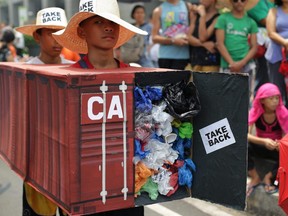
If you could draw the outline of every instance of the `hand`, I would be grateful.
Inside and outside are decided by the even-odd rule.
[[[241,70],[244,66],[242,62],[240,61],[236,62],[231,63],[233,64],[229,64],[229,68],[231,72],[241,72]]]
[[[279,144],[278,142],[273,140],[269,138],[264,138],[264,143],[266,148],[270,150],[274,150],[278,148]]]
[[[186,37],[182,37],[178,38],[174,38],[174,41],[173,45],[182,46],[188,45],[188,38]]]
[[[202,17],[206,15],[206,11],[204,6],[203,5],[199,5],[197,8],[197,13]]]
[[[208,41],[203,43],[203,47],[209,51],[211,53],[215,53],[216,51],[215,47],[215,43],[211,41]]]
[[[288,53],[288,39],[286,39],[283,47],[284,47],[286,54]]]
[[[191,11],[195,14],[199,13],[198,12],[197,9],[198,11],[198,5],[193,4],[191,7]]]

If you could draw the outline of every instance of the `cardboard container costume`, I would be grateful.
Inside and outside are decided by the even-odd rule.
[[[152,200],[145,194],[134,199],[134,167],[132,162],[134,153],[134,107],[133,90],[135,86],[162,85],[191,79],[192,74],[195,85],[198,89],[202,110],[193,120],[194,129],[193,142],[193,159],[197,167],[194,177],[192,187],[192,197],[203,199],[241,209],[245,209],[246,168],[247,136],[248,77],[237,74],[200,73],[187,71],[178,71],[163,69],[131,68],[97,71],[76,69],[65,66],[48,66],[0,63],[0,91],[1,98],[0,111],[1,115],[0,128],[0,155],[21,177],[72,215],[88,214],[178,199],[191,196],[190,192],[183,187],[170,197],[159,196],[157,200]],[[12,77],[14,83],[10,85],[7,81]],[[19,121],[13,121],[20,116],[25,119]],[[14,84],[18,83],[17,88],[13,88]],[[20,154],[14,153],[19,148]],[[121,108],[123,115],[118,113]],[[17,140],[10,138],[16,136]],[[15,95],[13,99],[10,94]],[[26,161],[21,163],[16,161]]]

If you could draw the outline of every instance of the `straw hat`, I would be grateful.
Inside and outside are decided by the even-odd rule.
[[[31,25],[27,25],[15,28],[15,30],[24,34],[28,35],[33,36],[33,32],[34,32],[38,29],[44,28],[60,30],[66,27],[67,23],[67,20],[65,12],[63,9],[56,7],[49,7],[38,11],[36,19],[36,24]]]
[[[80,38],[77,33],[77,29],[80,23],[84,20],[93,16],[97,15],[102,17],[115,23],[119,24],[119,37],[114,48],[118,47],[125,43],[137,33],[138,34],[147,35],[148,33],[136,27],[121,19],[118,4],[116,0],[80,0],[79,7],[79,12],[74,15],[70,20],[66,28],[60,31],[53,33],[53,36],[58,43],[67,48],[75,52],[84,54],[88,52],[88,48],[85,39]]]
[[[216,3],[216,7],[217,9],[221,9],[225,8],[232,9],[232,5],[231,0],[217,0]],[[245,10],[247,11],[253,8],[257,4],[259,0],[246,0],[247,2],[245,6]]]

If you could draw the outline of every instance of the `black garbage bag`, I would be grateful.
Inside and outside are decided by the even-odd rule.
[[[175,84],[169,84],[165,86],[164,85],[163,94],[164,100],[165,100],[167,104],[166,111],[167,112],[175,118],[178,119],[183,122],[186,121],[191,121],[193,116],[197,115],[201,109],[198,90],[193,82],[187,82],[183,80]]]

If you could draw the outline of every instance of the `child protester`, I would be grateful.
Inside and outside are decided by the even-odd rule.
[[[218,7],[224,8],[225,7],[230,9],[232,11],[221,14],[218,18],[215,26],[216,30],[216,35],[217,47],[221,55],[220,70],[222,72],[236,72],[247,73],[251,75],[256,66],[253,60],[252,60],[257,50],[257,40],[256,33],[258,32],[258,28],[256,22],[247,15],[245,10],[252,8],[257,2],[252,0],[217,0]],[[249,86],[251,87],[252,78],[250,78]],[[248,37],[250,37],[250,45],[248,42]]]
[[[36,25],[27,25],[15,28],[15,30],[22,33],[33,37],[35,41],[40,45],[40,51],[39,55],[29,60],[26,64],[70,64],[75,62],[67,60],[60,56],[63,48],[52,36],[52,33],[64,29],[67,24],[67,20],[65,12],[63,9],[55,7],[46,8],[38,11],[36,19]]]
[[[255,167],[253,157],[259,157],[272,160],[275,162],[275,166],[264,176],[263,181],[266,193],[272,193],[278,190],[274,184],[273,185],[279,165],[278,139],[279,141],[288,131],[288,111],[283,104],[281,94],[277,86],[271,83],[265,83],[258,90],[251,109],[249,113],[249,121],[248,140],[249,144],[248,151],[248,174],[251,178],[250,182],[247,186],[247,195],[250,195],[254,188],[260,185],[261,181],[260,177]],[[254,126],[256,130],[256,136],[252,132]]]
[[[55,7],[50,7],[38,11],[36,19],[36,24],[32,25],[28,25],[15,28],[15,30],[27,35],[33,36],[34,40],[38,43],[40,47],[40,51],[39,55],[29,60],[26,64],[70,64],[75,62],[73,62],[60,57],[60,55],[63,47],[52,37],[52,33],[58,31],[62,29],[67,25],[67,21],[65,13],[63,9]],[[54,203],[47,198],[28,184],[24,182],[23,193],[23,215],[34,215],[32,216],[43,215],[52,216],[56,215],[57,207]],[[60,210],[60,216],[62,213]]]
[[[71,66],[75,68],[98,69],[113,69],[129,67],[130,66],[114,58],[114,49],[119,47],[133,37],[136,33],[144,35],[148,33],[128,23],[120,18],[118,4],[116,0],[80,0],[79,10],[81,10],[73,16],[65,29],[53,34],[54,38],[63,46],[74,52],[84,54],[81,60]],[[94,215],[110,216],[115,215],[136,216],[144,215],[144,207],[138,207],[134,208],[125,209],[93,214]]]

